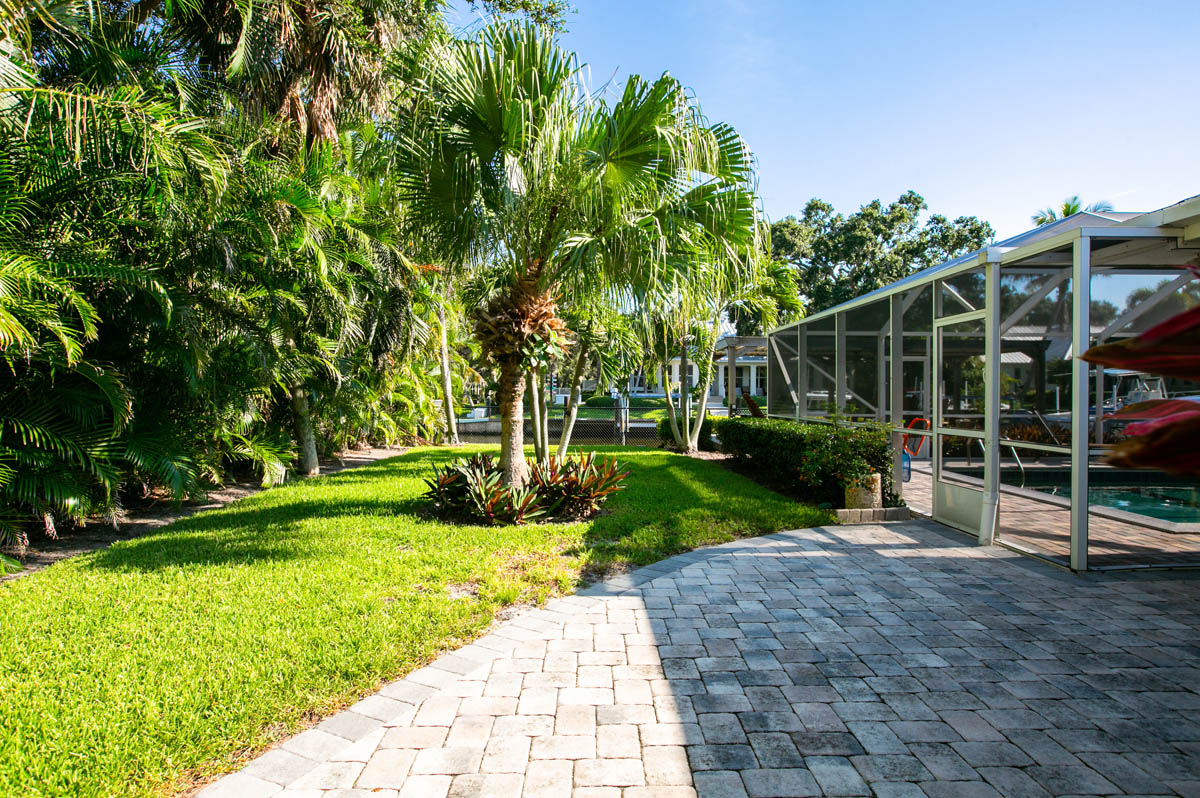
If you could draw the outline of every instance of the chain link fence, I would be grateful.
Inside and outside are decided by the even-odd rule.
[[[620,408],[601,408],[580,406],[571,435],[571,446],[623,445],[655,447],[661,443],[658,433],[658,422],[666,413],[664,409]],[[497,405],[481,405],[467,408],[460,413],[457,423],[460,441],[470,443],[500,443],[500,419]],[[552,447],[556,447],[561,438],[565,417],[565,406],[555,405],[550,408],[548,421],[549,437]],[[532,441],[533,430],[530,412],[526,406],[524,436],[527,443]]]

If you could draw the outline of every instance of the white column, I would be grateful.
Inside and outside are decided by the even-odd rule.
[[[835,314],[835,337],[836,341],[835,364],[835,397],[834,406],[839,410],[844,409],[847,382],[846,367],[846,323],[845,312],[840,312]]]
[[[718,396],[723,398],[726,397],[726,369],[720,367],[717,371],[717,384]]]
[[[1000,297],[1000,263],[986,263],[985,268],[985,405],[984,412],[985,416],[984,489],[978,540],[981,545],[989,545],[994,541],[999,509],[999,478],[1000,474],[999,423],[1001,376]]]
[[[726,394],[727,404],[730,409],[730,415],[732,415],[732,411],[737,398],[737,359],[738,349],[734,346],[727,346],[726,351],[728,376],[726,382]]]
[[[748,390],[751,395],[756,395],[757,391],[757,365],[752,363],[749,368],[750,372]]]
[[[796,383],[798,400],[796,418],[798,419],[808,415],[807,398],[809,391],[809,374],[807,348],[807,330],[805,325],[801,324],[798,326],[797,345],[797,378]]]
[[[897,293],[890,298],[890,378],[889,389],[890,421],[893,428],[898,430],[904,426],[903,413],[903,317],[904,309],[903,294]],[[903,498],[902,463],[903,434],[897,431],[892,433],[893,453],[893,475],[894,489]]]
[[[1071,456],[1071,546],[1070,567],[1076,571],[1087,570],[1088,540],[1088,505],[1089,399],[1089,364],[1078,356],[1090,346],[1090,237],[1080,237],[1073,245],[1072,293],[1073,315],[1071,423],[1072,427]],[[1102,406],[1096,410],[1102,413]]]

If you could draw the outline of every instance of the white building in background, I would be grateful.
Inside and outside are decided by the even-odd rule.
[[[731,365],[735,394],[740,396],[741,389],[746,388],[755,397],[765,397],[767,388],[766,336],[729,336],[718,340],[714,362],[715,369],[708,396],[725,400],[731,379]],[[682,382],[681,358],[675,357],[668,363],[665,370],[661,368],[652,376],[639,371],[629,378],[628,389],[631,396],[663,396],[665,383],[676,384]],[[700,383],[699,369],[696,363],[689,361],[688,366],[689,377],[688,385],[693,388]]]

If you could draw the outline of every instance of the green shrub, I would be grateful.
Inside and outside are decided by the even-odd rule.
[[[634,409],[662,409],[666,407],[666,399],[659,397],[629,397],[629,408]],[[598,408],[614,408],[615,400],[612,396],[602,395],[589,397],[584,403],[587,407]]]
[[[615,458],[597,460],[592,452],[577,457],[551,458],[546,466],[530,461],[530,481],[524,488],[502,485],[502,471],[489,454],[477,454],[468,459],[460,459],[441,467],[434,466],[432,477],[425,480],[428,489],[423,496],[432,504],[434,511],[442,517],[481,521],[494,525],[519,525],[546,518],[580,520],[592,516],[610,495],[619,489],[627,473],[618,466]]]
[[[701,451],[717,451],[717,447],[713,440],[713,421],[711,416],[706,415],[701,427],[698,442],[698,446]],[[671,431],[669,417],[663,417],[658,422],[658,437],[665,445],[674,446],[675,441]]]
[[[874,424],[850,426],[771,419],[733,418],[717,420],[716,430],[723,452],[731,455],[765,482],[796,498],[837,507],[843,506],[846,486],[874,472],[881,474],[883,498],[885,506],[900,506],[900,501],[893,489],[891,434],[888,427]]]

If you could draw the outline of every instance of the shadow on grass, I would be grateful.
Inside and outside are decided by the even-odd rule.
[[[637,456],[628,462],[630,473],[625,489],[610,500],[609,512],[592,520],[582,542],[602,561],[622,559],[639,566],[700,546],[791,528],[829,522],[828,514],[783,498],[711,462],[660,453],[639,463]]]
[[[337,536],[361,518],[395,519],[395,532],[437,537],[447,532],[445,523],[426,515],[422,495],[431,467],[471,453],[461,449],[419,449],[379,463],[266,491],[223,508],[182,519],[157,532],[93,554],[83,564],[83,568],[146,572],[175,567],[232,565],[336,556]],[[601,452],[618,456],[631,472],[625,487],[608,501],[605,513],[585,523],[579,543],[567,549],[567,555],[589,554],[593,564],[602,568],[614,562],[644,565],[693,548],[786,529],[821,525],[832,520],[826,512],[795,503],[713,463],[650,450],[617,449]],[[563,525],[546,526],[546,535],[562,535]]]
[[[462,453],[426,449],[333,475],[288,484],[243,499],[224,507],[181,519],[153,533],[91,554],[83,566],[90,569],[127,570],[152,570],[193,565],[210,566],[331,556],[329,538],[314,532],[309,522],[322,518],[337,526],[353,518],[409,516],[414,524],[422,523],[424,478],[433,464],[451,460]]]

